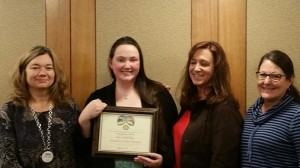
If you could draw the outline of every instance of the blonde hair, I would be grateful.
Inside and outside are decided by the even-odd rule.
[[[28,52],[20,57],[17,63],[12,72],[11,77],[11,82],[13,90],[10,96],[11,99],[15,104],[26,107],[31,96],[28,89],[28,85],[26,77],[26,68],[30,61],[37,57],[41,55],[48,54],[53,62],[53,67],[55,74],[55,79],[53,84],[49,88],[49,93],[51,101],[56,105],[67,105],[70,98],[69,92],[67,90],[66,75],[64,74],[56,56],[53,51],[49,48],[44,46],[35,46]]]

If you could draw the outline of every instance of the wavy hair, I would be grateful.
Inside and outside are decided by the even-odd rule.
[[[205,100],[209,104],[213,104],[218,103],[222,101],[231,101],[239,109],[239,104],[232,92],[230,84],[230,71],[225,52],[219,43],[212,41],[204,41],[196,44],[191,48],[188,55],[188,59],[185,66],[181,79],[177,87],[176,92],[176,96],[179,97],[181,107],[191,107],[195,103],[199,101],[198,93],[197,88],[193,83],[191,79],[189,74],[189,70],[190,62],[194,55],[197,50],[205,49],[209,50],[212,54],[214,62],[214,72],[209,82],[210,82],[212,90]]]
[[[70,94],[67,90],[66,75],[64,74],[56,56],[53,51],[49,48],[44,46],[36,46],[31,49],[25,54],[20,57],[17,63],[12,72],[11,82],[13,90],[10,96],[11,100],[16,104],[24,107],[28,107],[28,102],[31,98],[28,87],[26,71],[26,68],[30,61],[37,57],[45,54],[49,55],[53,63],[53,67],[55,74],[55,79],[53,84],[49,88],[49,93],[51,101],[56,105],[67,105],[70,98]]]

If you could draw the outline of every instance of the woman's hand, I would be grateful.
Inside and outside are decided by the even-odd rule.
[[[80,117],[84,120],[89,120],[94,118],[98,116],[99,116],[99,115],[107,105],[107,104],[103,102],[99,99],[94,99],[96,100],[93,100],[87,104],[87,105],[82,111],[80,115]]]
[[[82,133],[86,138],[90,137],[90,133],[91,125],[90,120],[98,116],[100,116],[99,115],[107,105],[107,104],[103,102],[99,99],[94,99],[96,100],[92,100],[82,111],[79,117],[78,121],[81,127]]]
[[[134,161],[140,164],[142,164],[146,167],[155,168],[160,168],[162,165],[163,158],[162,155],[155,153],[148,153],[147,155],[143,156],[138,156],[134,158]]]

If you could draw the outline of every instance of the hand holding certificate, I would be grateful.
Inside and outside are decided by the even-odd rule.
[[[94,129],[92,156],[104,156],[112,157],[110,156],[125,157],[131,157],[151,152],[155,152],[156,147],[157,121],[157,108],[145,108],[123,107],[106,107],[97,119]]]

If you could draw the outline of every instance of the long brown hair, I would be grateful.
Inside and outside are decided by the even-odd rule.
[[[109,58],[110,59],[112,60],[114,56],[116,50],[118,46],[127,44],[136,47],[139,53],[140,65],[140,69],[135,82],[134,86],[137,91],[140,95],[143,100],[150,104],[154,104],[159,103],[156,101],[156,97],[155,97],[157,93],[165,88],[162,84],[156,81],[149,79],[146,74],[144,68],[143,54],[140,46],[137,42],[136,40],[131,37],[126,36],[126,37],[119,38],[112,46],[110,51]],[[116,79],[112,69],[109,68],[111,77],[114,79]]]
[[[64,74],[56,56],[51,49],[44,46],[35,46],[27,53],[21,56],[18,61],[12,72],[11,82],[13,89],[10,97],[15,104],[26,107],[28,102],[31,97],[28,89],[28,85],[26,77],[26,68],[30,61],[37,57],[41,55],[48,54],[53,62],[53,67],[55,74],[55,78],[54,83],[50,86],[49,90],[50,98],[56,105],[67,105],[70,97],[69,93],[67,90],[66,78],[65,74]]]
[[[209,104],[213,104],[218,103],[225,100],[228,101],[232,101],[235,106],[240,107],[238,102],[233,95],[229,81],[230,81],[230,71],[225,52],[219,43],[212,41],[204,41],[196,44],[191,48],[188,55],[188,59],[183,73],[180,81],[177,87],[176,95],[180,94],[180,105],[183,107],[189,107],[193,104],[199,101],[199,98],[197,92],[197,87],[193,83],[189,75],[189,68],[190,62],[194,55],[197,50],[204,49],[208,49],[212,53],[214,60],[214,72],[210,80],[212,92],[207,96],[206,102]]]

